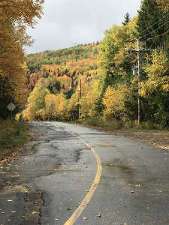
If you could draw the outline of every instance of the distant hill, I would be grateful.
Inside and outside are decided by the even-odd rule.
[[[33,90],[37,82],[41,78],[47,78],[49,82],[49,88],[51,92],[55,94],[59,92],[66,93],[67,97],[71,97],[71,94],[77,85],[79,76],[85,77],[85,81],[90,82],[97,72],[96,73],[97,67],[98,46],[99,43],[94,44],[79,45],[74,47],[53,51],[47,51],[35,54],[30,54],[27,58],[27,62],[28,70],[26,76],[27,77],[26,86],[30,92]]]

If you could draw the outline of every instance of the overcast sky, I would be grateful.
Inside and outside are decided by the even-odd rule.
[[[111,28],[113,24],[119,25],[122,23],[125,13],[128,11],[131,17],[135,16],[140,5],[141,0],[45,0],[44,9],[44,14],[41,20],[39,21],[34,30],[29,30],[29,34],[31,35],[35,42],[32,46],[26,49],[26,53],[31,53],[38,52],[46,50],[53,50],[70,47],[78,44],[82,44],[96,41],[101,40],[104,36],[104,30]]]

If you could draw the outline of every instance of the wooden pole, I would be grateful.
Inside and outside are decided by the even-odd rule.
[[[141,75],[141,56],[140,52],[141,54],[140,47],[140,41],[138,38],[137,43],[137,52],[138,66],[138,127],[140,124],[141,110],[140,104],[141,105],[140,93],[140,89]]]
[[[79,84],[79,120],[81,117],[80,105],[81,93],[81,79],[80,77]]]
[[[11,111],[11,122],[12,120],[12,109]]]

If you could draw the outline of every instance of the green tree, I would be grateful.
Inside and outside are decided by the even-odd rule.
[[[136,19],[135,19],[125,26],[113,26],[110,30],[105,32],[105,36],[99,47],[99,64],[100,62],[99,74],[100,78],[102,75],[104,81],[104,85],[103,90],[104,92],[108,86],[111,85],[115,85],[120,82],[129,82],[132,75],[132,70],[133,64],[135,61],[135,56],[127,54],[126,51],[126,47],[133,47],[135,48],[134,44],[130,43],[126,43],[126,39],[127,40],[133,37],[135,30]]]
[[[161,7],[159,7],[159,5],[156,0],[143,0],[141,7],[138,14],[137,28],[139,36],[141,40],[145,41],[147,47],[155,49],[155,48],[164,46],[168,38],[168,34],[165,32],[167,32],[169,27],[166,23],[168,21],[169,15],[167,17]]]
[[[163,127],[165,127],[169,126],[169,106],[168,102],[169,96],[169,60],[166,54],[162,51],[157,51],[157,50],[153,52],[152,59],[149,64],[146,64],[144,68],[148,75],[148,76],[147,80],[143,81],[141,85],[141,89],[140,93],[142,97],[146,100],[146,109],[149,113],[145,114],[147,120],[151,120],[153,122],[157,124],[159,124]]]
[[[124,25],[124,26],[128,24],[130,21],[130,16],[128,12],[127,12],[124,17],[124,22],[121,23]]]

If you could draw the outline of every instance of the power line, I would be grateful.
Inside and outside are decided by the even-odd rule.
[[[169,30],[168,30],[162,34],[157,35],[147,39],[145,40],[149,41],[147,40],[152,40],[154,38],[162,36],[168,33],[169,33]]]
[[[163,17],[148,27],[149,28],[150,28],[157,24],[159,25],[159,22],[161,21],[160,25],[162,23],[163,23],[166,17],[169,16],[169,10]],[[146,34],[147,28],[143,30],[144,33],[144,30]]]
[[[148,41],[154,39],[154,38],[162,36],[168,33],[169,33],[169,30],[165,31],[164,33],[157,35],[153,36],[150,38],[145,39],[144,41]],[[143,37],[139,37],[139,40],[142,40],[143,38],[144,37],[151,34],[155,31],[159,29],[160,28],[156,29],[155,29],[151,32],[150,32],[144,36]],[[137,40],[135,39],[127,39],[129,40],[125,40],[125,42],[134,42]],[[166,21],[168,22],[162,25],[164,26],[165,24],[169,23],[169,21]]]
[[[169,16],[169,11],[166,15],[154,23],[149,26],[148,28],[152,28],[151,27],[153,28],[153,26],[161,24],[165,21],[165,19],[168,19],[167,16]],[[143,30],[144,33],[146,33],[147,29],[147,28]],[[160,23],[160,21],[161,21],[161,22]],[[146,32],[144,32],[144,31],[145,31]],[[166,17],[166,18],[165,18],[165,17]]]
[[[167,21],[166,21],[165,21],[165,17],[169,16],[169,12],[167,12],[165,16],[156,22],[149,26],[145,29],[143,30],[143,34],[145,33],[147,34],[142,36],[142,37],[139,38],[142,39],[147,36],[153,33],[153,31],[148,33],[146,33],[148,29],[151,28],[153,28],[153,26],[158,25],[162,25],[156,29],[153,30],[155,31],[159,29],[159,28],[167,24],[168,22],[169,24],[169,19],[167,18],[166,17]],[[133,40],[135,39],[129,39],[124,42],[135,42],[136,40],[137,39]],[[162,21],[161,22],[161,23],[158,22]],[[164,21],[166,22],[164,23],[163,24]]]
[[[166,22],[162,24],[161,22],[161,27],[160,25],[158,28],[156,29],[152,29],[154,30],[150,32],[145,35],[140,37],[141,39],[145,39],[143,38],[145,37],[153,33],[153,32],[158,30],[163,26],[169,23],[169,18],[167,22],[166,20]],[[159,26],[160,24],[156,24]],[[151,26],[152,28],[154,27],[152,26]]]

